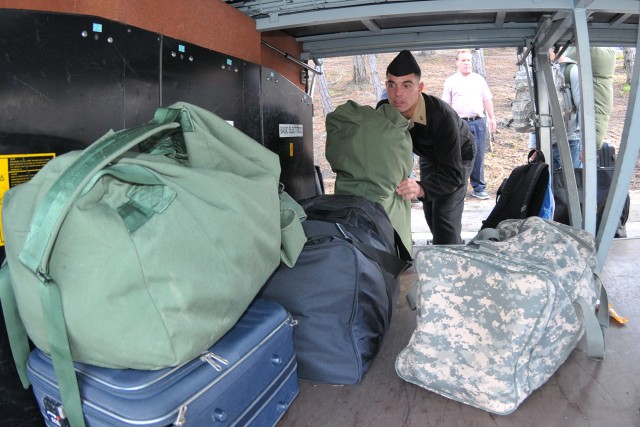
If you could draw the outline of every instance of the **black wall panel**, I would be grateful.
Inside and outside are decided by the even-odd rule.
[[[148,31],[95,17],[0,9],[0,153],[24,153],[52,151],[58,154],[90,144],[110,129],[116,130],[134,126],[150,120],[158,105],[167,106],[177,101],[189,102],[212,111],[279,155],[282,169],[281,180],[294,198],[301,199],[315,195],[315,175],[313,163],[312,100],[296,86],[273,71],[245,61]]]
[[[279,155],[281,166],[281,182],[285,185],[285,189],[294,199],[299,200],[316,195],[315,176],[313,153],[312,115],[313,111],[312,101],[310,97],[298,89],[295,85],[272,70],[262,67],[263,130],[264,140],[264,145]]]
[[[124,38],[124,27],[110,22],[76,16],[0,11],[0,43],[2,47],[2,56],[0,60],[0,109],[1,131],[8,133],[24,133],[62,137],[86,143],[91,142],[111,127],[120,128],[124,122],[122,106],[124,89],[122,81]]]
[[[259,67],[236,58],[173,39],[163,37],[161,91],[163,107],[178,101],[189,102],[211,111],[261,143],[260,124],[259,81],[255,76],[259,76]]]
[[[155,111],[160,105],[161,96],[160,85],[160,60],[161,36],[157,34],[134,27],[125,27],[125,47],[122,74],[124,89],[122,106],[124,122],[122,128],[127,128],[148,122],[153,116]]]

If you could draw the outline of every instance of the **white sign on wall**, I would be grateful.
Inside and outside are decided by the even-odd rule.
[[[303,124],[279,124],[279,135],[281,138],[302,137],[303,135]]]

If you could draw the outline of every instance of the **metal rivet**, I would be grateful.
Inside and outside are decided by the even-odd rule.
[[[224,422],[226,421],[228,417],[227,413],[224,410],[217,408],[213,411],[213,420],[219,422]]]

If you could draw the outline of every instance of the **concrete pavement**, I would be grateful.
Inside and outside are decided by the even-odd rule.
[[[465,198],[465,207],[462,220],[462,237],[467,241],[474,237],[480,229],[482,225],[482,221],[487,217],[495,205],[495,195],[492,195],[488,200],[481,200],[468,196]],[[412,204],[412,233],[415,246],[422,246],[427,244],[431,241],[432,237],[424,216],[421,203]],[[635,190],[630,192],[630,199],[631,201],[629,218],[626,225],[628,238],[636,237],[640,237],[640,190]]]

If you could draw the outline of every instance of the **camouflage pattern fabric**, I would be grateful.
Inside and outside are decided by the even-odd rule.
[[[546,382],[569,355],[584,333],[583,318],[573,305],[577,298],[583,298],[594,307],[600,287],[594,279],[595,265],[595,241],[590,233],[537,217],[523,220],[505,220],[497,226],[501,241],[464,246],[429,246],[419,252],[415,259],[419,280],[417,327],[407,347],[401,351],[396,361],[396,371],[401,378],[444,396],[498,414],[508,414],[514,411],[526,397]]]

